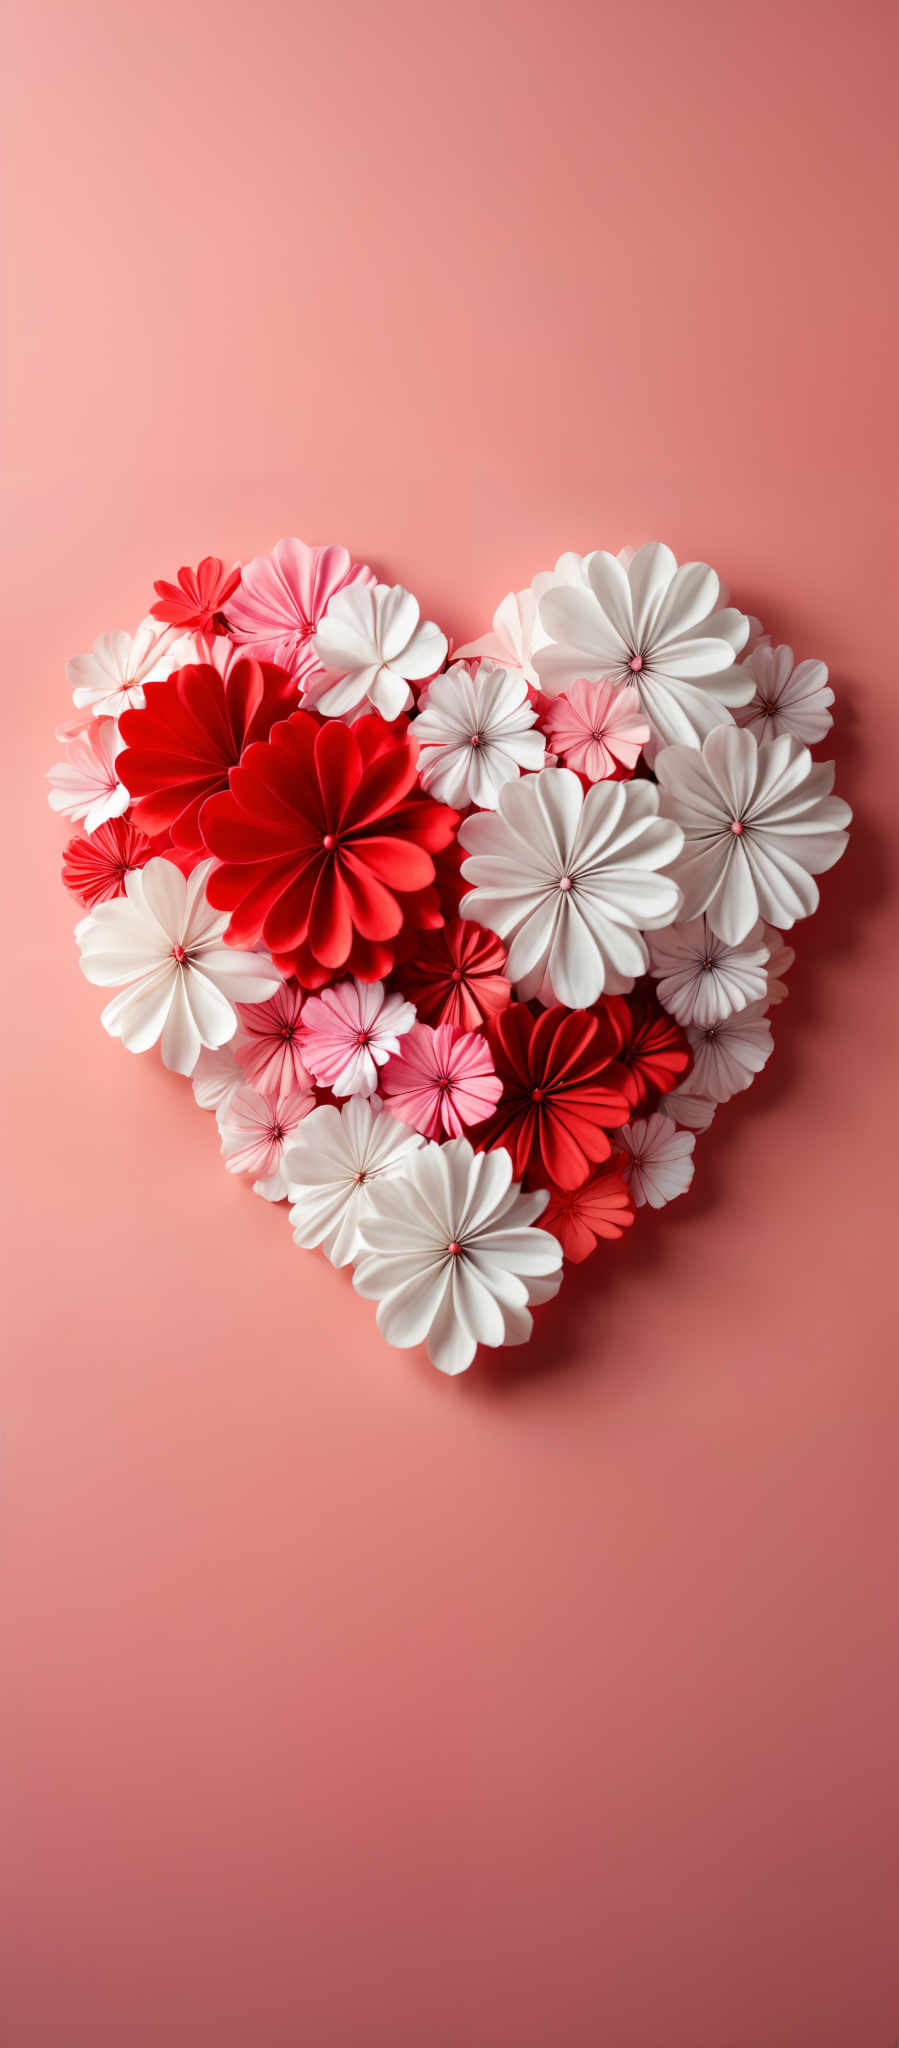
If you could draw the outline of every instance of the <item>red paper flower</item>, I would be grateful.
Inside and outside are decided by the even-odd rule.
[[[609,1160],[578,1188],[568,1190],[552,1189],[547,1207],[539,1219],[539,1226],[550,1230],[559,1238],[566,1258],[575,1263],[581,1262],[595,1249],[597,1238],[616,1239],[634,1222],[635,1210],[625,1179],[616,1160]]]
[[[236,661],[225,680],[211,664],[186,666],[164,681],[144,685],[145,706],[124,712],[118,726],[127,748],[116,760],[117,774],[135,800],[135,821],[151,835],[168,829],[176,846],[198,852],[204,847],[198,816],[207,797],[228,787],[229,774],[250,742],[266,739],[275,721],[288,717],[297,702],[296,684],[282,669],[245,658]]]
[[[383,978],[394,964],[394,941],[404,925],[435,927],[443,920],[435,892],[433,853],[448,843],[458,824],[457,813],[425,796],[417,783],[417,745],[375,715],[362,717],[351,726],[299,710],[272,730],[270,741],[251,745],[231,774],[229,793],[210,798],[203,812],[203,839],[222,864],[211,874],[206,891],[214,907],[232,912],[228,938],[238,946],[263,939],[281,967],[308,988],[320,987],[339,971],[367,981]]]
[[[208,635],[227,631],[226,622],[219,615],[240,582],[240,565],[228,572],[220,559],[210,556],[203,559],[196,570],[184,566],[177,573],[177,585],[158,579],[153,584],[159,600],[151,608],[151,615],[183,630],[194,630]]]
[[[419,1018],[432,1025],[449,1023],[469,1032],[479,1027],[489,1015],[507,1007],[511,986],[505,973],[506,951],[497,937],[471,921],[454,918],[450,923],[418,940],[414,955],[400,965],[396,979],[404,994],[415,1003]]]
[[[69,841],[64,850],[62,864],[62,878],[65,885],[88,909],[123,894],[125,875],[132,870],[143,866],[153,855],[155,850],[149,839],[123,815],[100,824],[90,835],[77,835]]]
[[[606,1132],[627,1123],[631,1109],[624,1093],[625,1074],[616,1062],[622,1035],[613,1015],[553,1005],[535,1018],[527,1006],[517,1002],[488,1021],[487,1030],[497,1072],[503,1083],[503,1096],[495,1112],[474,1134],[473,1141],[481,1150],[503,1145],[512,1155],[515,1177],[533,1186],[555,1185],[567,1190],[581,1185],[589,1176],[591,1164],[605,1160],[612,1150]]]
[[[643,1116],[655,1108],[660,1098],[674,1088],[691,1069],[693,1056],[686,1034],[659,1002],[653,990],[638,990],[626,997],[606,997],[598,1007],[611,1014],[621,1032],[622,1044],[618,1057],[626,1071],[624,1087],[633,1115]]]

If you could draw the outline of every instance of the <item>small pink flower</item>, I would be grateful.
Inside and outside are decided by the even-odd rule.
[[[428,1138],[461,1136],[466,1126],[481,1122],[495,1107],[503,1090],[486,1040],[480,1032],[465,1032],[447,1023],[434,1028],[417,1022],[406,1036],[401,1051],[388,1061],[382,1077],[382,1091],[394,1116]]]
[[[551,700],[541,723],[557,757],[568,767],[586,776],[592,782],[631,776],[642,748],[650,738],[649,728],[642,717],[637,691],[616,682],[575,680],[566,693]]]
[[[287,1179],[284,1169],[284,1152],[299,1125],[315,1106],[315,1095],[311,1089],[296,1089],[276,1095],[261,1092],[241,1084],[230,1091],[216,1111],[226,1168],[232,1173],[254,1175],[254,1190],[268,1200],[282,1200],[287,1194]]]
[[[230,1046],[247,1080],[258,1090],[270,1094],[311,1089],[311,1080],[300,1055],[299,1042],[302,996],[295,984],[285,982],[269,1000],[254,1005],[238,1004],[239,1028]]]
[[[349,980],[323,990],[320,996],[309,996],[304,1007],[300,1049],[307,1068],[321,1085],[329,1087],[336,1097],[372,1096],[377,1088],[378,1070],[399,1048],[400,1037],[415,1023],[415,1008],[399,994],[385,995],[383,982],[365,983]]]
[[[334,594],[357,581],[373,586],[376,578],[367,566],[354,563],[346,549],[339,546],[311,547],[296,539],[280,539],[270,556],[258,556],[242,567],[240,584],[227,604],[225,616],[229,633],[257,660],[276,663],[295,677],[302,693],[310,681],[324,673],[311,642]]]

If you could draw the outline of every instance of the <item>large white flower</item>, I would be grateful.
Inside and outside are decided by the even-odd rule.
[[[711,929],[731,946],[741,943],[760,917],[785,930],[817,908],[820,896],[812,876],[832,867],[844,851],[851,812],[847,804],[832,795],[834,764],[814,764],[808,749],[786,735],[759,746],[753,734],[730,724],[709,734],[700,752],[681,746],[664,749],[655,760],[663,814],[683,827],[684,844],[672,870],[684,894],[683,914],[685,921],[706,912]]]
[[[828,685],[828,669],[822,661],[806,660],[794,666],[793,650],[785,645],[776,647],[758,644],[744,659],[739,672],[753,679],[753,697],[734,714],[738,724],[753,731],[759,742],[785,734],[810,746],[822,740],[830,729],[834,720],[828,707],[834,702],[834,693]]]
[[[411,682],[427,679],[440,669],[447,655],[447,637],[434,622],[420,620],[420,608],[414,596],[403,587],[358,582],[342,588],[333,596],[311,645],[326,674],[309,685],[303,702],[327,716],[348,717],[369,703],[387,720],[394,720],[412,702]]]
[[[513,1179],[511,1157],[503,1148],[476,1154],[467,1139],[457,1138],[442,1144],[430,1142],[406,1161],[401,1175],[378,1184],[361,1226],[362,1247],[353,1278],[359,1294],[378,1301],[377,1324],[386,1341],[403,1349],[425,1341],[434,1366],[451,1375],[471,1365],[478,1345],[499,1346],[525,1342],[532,1330],[531,1305],[552,1298],[561,1283],[562,1246],[550,1233],[532,1227],[548,1201],[547,1191],[525,1194]]]
[[[713,933],[705,916],[685,923],[672,925],[649,939],[650,971],[658,982],[658,995],[665,1008],[682,1025],[710,1025],[766,996],[768,948],[761,923],[756,925],[741,944],[731,947]]]
[[[118,779],[116,761],[124,746],[115,720],[109,719],[89,726],[66,740],[66,759],[46,772],[51,786],[48,799],[51,809],[74,820],[83,820],[88,835],[101,824],[124,813],[131,803],[130,793]]]
[[[697,747],[706,733],[731,717],[729,707],[746,703],[754,692],[752,680],[731,666],[748,639],[749,620],[735,608],[716,609],[720,587],[714,570],[698,562],[678,566],[672,551],[661,543],[648,543],[627,563],[600,549],[586,559],[586,587],[554,583],[538,600],[539,621],[553,643],[535,654],[534,661],[543,689],[554,695],[579,678],[616,680],[636,687],[655,746],[678,743]]]
[[[765,1013],[765,1004],[760,1000],[714,1024],[688,1027],[688,1035],[694,1054],[694,1063],[686,1085],[691,1095],[717,1103],[726,1102],[735,1094],[748,1088],[756,1074],[763,1069],[773,1049],[772,1031]]]
[[[408,1129],[375,1101],[353,1097],[341,1109],[327,1104],[312,1111],[303,1123],[285,1157],[285,1169],[295,1242],[305,1248],[320,1246],[334,1266],[345,1266],[355,1257],[361,1246],[360,1228],[370,1208],[374,1191],[389,1177],[400,1173],[423,1142],[421,1135]]]
[[[76,927],[82,970],[89,981],[100,986],[119,986],[122,992],[109,1002],[100,1017],[107,1031],[136,1053],[147,1050],[161,1038],[162,1061],[168,1068],[186,1075],[193,1073],[202,1047],[219,1048],[232,1038],[239,1024],[234,1002],[258,1002],[273,994],[282,978],[267,955],[238,950],[223,941],[229,915],[210,908],[204,889],[213,862],[202,861],[186,879],[173,862],[157,857],[125,876],[125,895],[101,904]]]
[[[460,810],[472,803],[487,810],[496,808],[500,789],[524,770],[537,771],[544,765],[545,738],[535,729],[537,714],[531,705],[524,676],[482,661],[474,677],[461,661],[430,683],[424,707],[412,721],[410,729],[420,748],[420,779],[425,789],[439,800]]]
[[[604,991],[625,992],[648,966],[648,952],[641,932],[668,924],[677,914],[681,898],[670,876],[657,872],[674,859],[682,843],[679,828],[659,818],[656,786],[644,781],[595,784],[586,792],[571,770],[550,768],[503,787],[496,813],[477,813],[463,822],[458,836],[470,857],[463,862],[462,875],[475,886],[462,902],[461,914],[489,927],[509,944],[508,974],[525,1001],[548,986],[554,998],[572,1007],[590,1006]]]
[[[659,1208],[686,1192],[693,1180],[695,1139],[691,1132],[675,1129],[670,1119],[657,1111],[648,1118],[635,1120],[616,1133],[615,1142],[621,1154],[622,1170],[636,1207],[647,1205]]]
[[[195,643],[190,636],[173,637],[171,629],[151,616],[146,616],[132,635],[122,630],[113,631],[99,636],[90,652],[75,656],[67,664],[66,673],[73,690],[73,702],[80,709],[90,709],[95,716],[108,715],[116,718],[127,708],[143,708],[145,703],[143,686],[146,682],[164,679],[180,667],[198,659]]]

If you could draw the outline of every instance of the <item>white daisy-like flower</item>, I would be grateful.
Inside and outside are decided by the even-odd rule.
[[[368,585],[358,582],[346,586],[333,596],[311,645],[325,674],[309,684],[303,702],[327,716],[349,717],[369,704],[390,722],[412,703],[411,683],[425,680],[441,668],[449,648],[445,635],[434,622],[420,620],[420,608],[414,596],[402,586]]]
[[[769,1008],[782,1002],[789,992],[783,977],[791,970],[796,958],[795,950],[784,942],[780,933],[766,924],[763,928],[764,939],[769,951],[767,971],[766,1003]]]
[[[457,1374],[471,1365],[478,1345],[500,1346],[526,1342],[532,1330],[531,1306],[554,1296],[561,1282],[562,1250],[557,1238],[533,1225],[548,1201],[546,1190],[525,1194],[512,1178],[512,1161],[503,1148],[477,1154],[465,1138],[429,1143],[408,1158],[400,1175],[378,1184],[360,1230],[362,1246],[353,1277],[358,1293],[378,1301],[377,1324],[386,1341],[403,1349],[426,1341],[431,1362],[444,1373]]]
[[[235,1088],[246,1083],[247,1075],[235,1057],[229,1043],[217,1050],[202,1049],[190,1079],[197,1106],[206,1111],[217,1112]]]
[[[148,615],[141,622],[133,635],[119,629],[99,636],[90,652],[75,656],[66,665],[67,679],[72,686],[74,705],[80,709],[90,709],[94,716],[119,717],[125,709],[145,707],[144,683],[166,678],[177,669],[198,659],[195,643],[190,636],[173,637],[171,628]]]
[[[814,763],[808,749],[786,735],[759,745],[753,733],[730,724],[710,733],[700,751],[680,746],[664,749],[655,760],[662,814],[682,826],[685,844],[672,869],[683,892],[683,921],[706,914],[712,930],[730,946],[745,940],[760,917],[784,930],[817,909],[820,894],[812,877],[832,867],[845,849],[851,814],[848,804],[833,796],[834,765]]]
[[[676,1124],[695,1132],[703,1132],[708,1129],[715,1116],[717,1105],[704,1097],[698,1096],[690,1092],[690,1081],[689,1076],[685,1083],[663,1096],[659,1104],[659,1111]]]
[[[492,631],[453,650],[453,662],[478,657],[495,662],[506,670],[521,675],[532,687],[539,687],[533,656],[537,649],[547,644],[547,636],[540,627],[537,612],[538,596],[532,588],[508,593],[494,612]]]
[[[229,1091],[217,1110],[217,1120],[226,1167],[231,1173],[253,1175],[253,1191],[268,1201],[279,1201],[285,1198],[288,1188],[285,1160],[287,1151],[301,1124],[311,1113],[316,1103],[312,1089],[291,1088],[277,1095],[265,1094],[244,1083]]]
[[[305,1248],[320,1246],[334,1266],[345,1266],[361,1248],[360,1227],[369,1212],[374,1191],[392,1176],[402,1173],[423,1141],[420,1135],[401,1123],[375,1100],[353,1097],[340,1109],[330,1104],[318,1107],[305,1119],[286,1155],[285,1171],[295,1243]]]
[[[710,1025],[766,996],[768,949],[761,923],[757,924],[740,944],[731,947],[713,933],[705,916],[685,923],[672,925],[649,940],[650,972],[657,979],[659,1000],[680,1025]]]
[[[204,887],[213,862],[200,862],[187,879],[172,862],[156,857],[125,876],[125,895],[100,904],[76,928],[83,973],[92,984],[122,988],[100,1015],[105,1029],[134,1052],[145,1051],[161,1039],[162,1063],[185,1076],[193,1073],[202,1047],[218,1049],[232,1038],[239,1025],[235,1002],[258,1002],[273,994],[282,978],[266,954],[238,950],[223,941],[230,916],[209,906]]]
[[[386,994],[382,982],[364,983],[354,979],[324,989],[319,996],[310,996],[304,1005],[297,1047],[306,1068],[321,1085],[329,1087],[336,1096],[372,1096],[377,1088],[380,1068],[400,1050],[400,1038],[413,1027],[417,1017],[414,1006],[397,993]]]
[[[693,1179],[695,1138],[692,1132],[676,1129],[669,1118],[657,1112],[647,1118],[635,1120],[616,1133],[616,1145],[621,1154],[622,1171],[636,1207],[648,1205],[658,1209],[687,1191]]]
[[[736,723],[754,732],[759,742],[785,734],[809,746],[822,741],[834,722],[829,707],[834,701],[834,693],[828,685],[828,668],[819,660],[805,660],[795,665],[791,647],[757,644],[741,663],[740,672],[753,680],[753,698],[735,712]]]
[[[539,621],[553,642],[533,657],[543,690],[555,695],[579,678],[613,680],[635,686],[652,736],[651,748],[677,743],[697,747],[711,729],[730,718],[730,707],[746,703],[753,693],[753,681],[731,666],[748,638],[748,619],[733,607],[718,608],[719,582],[714,570],[698,562],[679,565],[670,549],[658,542],[641,547],[627,565],[603,549],[586,559],[586,586],[553,584],[538,601]]]
[[[658,816],[658,791],[650,782],[601,783],[584,790],[577,776],[568,769],[550,768],[503,787],[496,813],[477,813],[463,822],[458,836],[468,855],[461,872],[473,886],[461,903],[461,913],[496,932],[509,945],[508,974],[525,1001],[547,987],[554,998],[572,1007],[588,1007],[604,992],[625,992],[648,966],[648,951],[641,932],[666,925],[677,915],[681,897],[670,875],[658,872],[674,859],[682,843],[679,828]]]
[[[537,771],[544,765],[545,739],[535,728],[538,715],[531,704],[524,675],[482,661],[473,677],[464,663],[459,661],[429,684],[425,706],[411,722],[410,730],[420,747],[420,780],[427,791],[438,800],[461,810],[470,804],[495,810],[501,788],[525,771]]]
[[[763,1069],[773,1050],[772,1031],[765,1012],[766,1004],[760,1000],[714,1024],[688,1027],[688,1035],[694,1054],[694,1063],[686,1085],[692,1095],[719,1104],[748,1088],[755,1076]]]
[[[110,718],[92,724],[65,740],[66,758],[46,772],[51,787],[47,799],[52,810],[74,820],[83,820],[85,830],[89,835],[101,824],[124,813],[131,803],[130,793],[118,779],[116,761],[124,746],[116,721]]]

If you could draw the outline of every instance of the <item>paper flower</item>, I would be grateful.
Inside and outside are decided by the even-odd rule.
[[[805,659],[794,667],[793,649],[786,645],[775,647],[758,645],[743,661],[740,671],[751,678],[754,686],[754,696],[734,714],[738,724],[753,731],[759,743],[784,734],[810,746],[822,740],[834,722],[829,708],[835,695],[828,685],[828,669],[822,661]]]
[[[746,703],[752,695],[753,681],[731,666],[746,642],[750,626],[743,614],[733,608],[716,609],[720,587],[713,569],[697,562],[679,566],[669,547],[652,542],[638,550],[628,565],[601,549],[588,557],[585,587],[552,585],[539,600],[539,621],[554,643],[535,654],[535,664],[543,689],[553,696],[579,679],[607,679],[634,686],[655,745],[682,744],[697,746],[713,727],[729,719],[729,707]]]
[[[321,670],[311,642],[334,595],[352,584],[371,585],[375,580],[370,568],[352,561],[347,550],[340,546],[311,547],[297,539],[280,539],[269,556],[258,556],[242,567],[239,585],[228,604],[226,617],[229,634],[258,660],[272,662],[292,675],[302,691]]]
[[[52,810],[74,820],[83,820],[85,832],[91,834],[102,824],[123,814],[129,807],[129,792],[119,780],[116,763],[123,745],[114,719],[103,719],[84,729],[65,743],[65,760],[46,772],[51,786],[47,800]]]
[[[462,822],[458,837],[470,857],[463,864],[463,874],[474,886],[461,905],[461,913],[496,931],[509,946],[508,973],[523,999],[538,995],[546,981],[553,997],[573,1007],[588,1007],[604,992],[626,990],[647,967],[648,955],[642,931],[666,925],[677,913],[681,897],[673,880],[657,871],[673,861],[682,843],[679,828],[658,816],[658,791],[648,782],[596,784],[586,792],[574,772],[553,767],[503,787],[496,814],[479,813]]]
[[[588,1178],[592,1165],[606,1159],[612,1150],[607,1132],[625,1123],[631,1110],[625,1091],[625,1070],[616,1063],[621,1041],[620,1025],[608,1008],[595,1014],[554,1005],[535,1018],[525,1004],[515,1003],[490,1021],[487,1032],[502,1093],[498,1106],[473,1139],[481,1150],[502,1146],[511,1154],[515,1176],[533,1185],[578,1186]]]
[[[158,601],[151,606],[151,616],[186,631],[212,636],[223,632],[226,626],[222,615],[224,607],[240,583],[241,572],[239,564],[229,571],[218,557],[208,556],[203,559],[196,570],[183,566],[177,571],[177,584],[158,579],[154,583]]]
[[[217,1118],[223,1156],[228,1171],[234,1174],[253,1175],[253,1191],[270,1201],[281,1201],[287,1194],[285,1160],[286,1152],[302,1122],[315,1107],[315,1094],[310,1088],[296,1089],[277,1095],[260,1092],[245,1083],[230,1089],[218,1107]]]
[[[420,1019],[431,1024],[450,1023],[468,1031],[478,1028],[490,1015],[508,1005],[511,989],[505,970],[506,953],[496,935],[460,918],[454,918],[438,930],[424,934],[411,957],[403,962],[399,972],[404,990],[414,1002]]]
[[[506,595],[493,614],[493,631],[454,650],[453,661],[469,658],[484,658],[496,661],[505,669],[517,672],[533,687],[538,687],[538,677],[532,661],[535,650],[547,644],[547,636],[540,627],[537,612],[537,595],[531,588]]]
[[[467,1126],[480,1123],[496,1105],[502,1092],[488,1043],[480,1032],[463,1032],[450,1023],[433,1027],[418,1022],[407,1034],[397,1054],[388,1061],[381,1078],[381,1091],[394,1115],[427,1138],[460,1137]]]
[[[623,1089],[633,1113],[644,1114],[657,1107],[659,1099],[682,1081],[692,1065],[690,1045],[680,1025],[663,1009],[654,992],[644,987],[625,998],[620,996],[604,999],[621,1033],[621,1045],[616,1057],[624,1071]]]
[[[117,816],[98,826],[89,837],[81,835],[72,838],[65,847],[62,864],[62,878],[66,887],[88,908],[124,893],[125,876],[133,869],[143,866],[153,856],[151,841],[124,816]]]
[[[420,620],[420,608],[415,597],[401,586],[355,584],[340,591],[330,602],[313,641],[313,650],[324,675],[307,687],[307,702],[325,716],[350,717],[367,703],[391,722],[412,702],[411,683],[434,675],[446,658],[448,644],[444,633],[433,622]]]
[[[688,921],[705,913],[712,931],[730,945],[741,944],[761,916],[782,930],[817,909],[819,893],[812,876],[832,867],[844,851],[851,812],[847,804],[832,795],[834,764],[814,764],[808,750],[786,735],[759,746],[753,734],[732,725],[711,732],[699,752],[687,747],[667,747],[656,760],[662,812],[681,826],[685,843],[671,870],[683,893],[682,920]]]
[[[717,1105],[708,1099],[691,1092],[691,1082],[689,1078],[683,1087],[673,1091],[660,1099],[659,1109],[672,1123],[695,1132],[705,1132],[714,1120]]]
[[[199,815],[208,796],[227,789],[229,774],[251,742],[267,739],[273,725],[296,709],[296,685],[283,669],[242,658],[230,670],[226,680],[212,665],[186,665],[164,683],[147,685],[144,708],[124,713],[118,729],[126,747],[116,766],[135,803],[135,820],[151,835],[169,831],[175,845],[197,853],[204,849]]]
[[[266,1002],[248,1005],[238,1004],[239,1025],[231,1048],[241,1070],[241,1076],[261,1092],[277,1095],[310,1088],[311,1082],[300,1052],[300,1028],[303,1006],[302,996],[295,984],[286,980]]]
[[[548,1204],[541,1218],[542,1227],[552,1231],[559,1238],[565,1258],[579,1264],[595,1249],[598,1238],[615,1241],[633,1224],[635,1211],[618,1159],[613,1157],[603,1164],[577,1188],[565,1190],[556,1188],[551,1190]]]
[[[382,982],[366,984],[352,980],[324,989],[320,997],[309,997],[304,1008],[301,1041],[302,1056],[307,1067],[321,1085],[329,1087],[336,1096],[372,1096],[378,1085],[379,1070],[400,1048],[400,1039],[415,1024],[415,1008],[399,994],[386,995]]]
[[[650,971],[657,980],[659,997],[666,1010],[683,1025],[712,1025],[753,1001],[761,1000],[766,995],[768,948],[762,925],[758,922],[738,945],[728,945],[712,931],[706,916],[681,924],[674,924],[649,939]]]
[[[535,730],[536,718],[524,677],[482,662],[474,676],[460,661],[429,685],[425,706],[412,721],[410,730],[420,749],[420,776],[424,788],[442,801],[461,809],[471,804],[494,810],[500,789],[524,770],[539,770],[543,765],[546,744],[542,734]]]
[[[688,1033],[694,1052],[694,1063],[690,1081],[690,1093],[719,1104],[728,1101],[733,1095],[746,1089],[765,1065],[773,1049],[772,1033],[763,1002],[755,1002],[714,1024],[690,1027]]]
[[[101,904],[76,927],[83,973],[91,983],[123,989],[105,1007],[100,1019],[111,1036],[118,1037],[133,1052],[145,1051],[161,1039],[162,1062],[177,1073],[191,1074],[202,1047],[219,1048],[234,1036],[238,1021],[234,1002],[261,1000],[273,993],[281,978],[264,955],[237,951],[223,942],[227,919],[210,907],[205,890],[211,863],[203,862],[186,878],[172,862],[156,857],[127,876],[124,896]]]
[[[334,1266],[346,1266],[361,1249],[360,1228],[370,1211],[373,1194],[391,1177],[402,1173],[423,1141],[375,1102],[352,1097],[341,1109],[327,1104],[312,1111],[294,1138],[285,1162],[295,1243],[308,1249],[319,1245]]]
[[[252,744],[230,776],[230,791],[209,798],[202,813],[205,843],[221,862],[210,880],[210,901],[231,913],[229,940],[243,944],[262,939],[284,969],[307,987],[318,988],[340,971],[367,981],[383,979],[394,963],[394,941],[404,925],[439,924],[443,919],[430,889],[435,873],[432,852],[448,843],[455,831],[456,814],[424,795],[417,786],[417,749],[376,716],[364,717],[351,727],[300,711],[273,728],[269,741]]]
[[[638,1119],[621,1131],[618,1138],[623,1174],[636,1207],[650,1206],[659,1209],[688,1190],[694,1175],[695,1136],[690,1132],[676,1129],[669,1118],[658,1112],[645,1119]]]
[[[190,637],[176,637],[149,615],[141,622],[133,636],[121,630],[100,635],[90,652],[76,656],[66,664],[66,673],[73,690],[73,700],[76,708],[89,710],[94,717],[109,716],[115,718],[128,708],[140,708],[144,702],[144,685],[148,682],[165,678],[194,656]]]
[[[791,970],[796,958],[795,950],[783,941],[780,933],[766,924],[763,928],[764,941],[769,951],[766,973],[767,981],[765,996],[767,1007],[776,1006],[785,999],[789,992],[782,977]]]
[[[234,1041],[216,1050],[203,1048],[200,1052],[191,1077],[191,1084],[197,1106],[204,1110],[216,1112],[236,1087],[246,1084],[246,1074],[235,1058],[232,1048]]]
[[[540,723],[553,752],[566,766],[586,776],[591,782],[631,775],[644,745],[651,736],[635,689],[608,681],[587,681],[581,678],[572,682],[565,693],[552,699]]]
[[[561,1281],[562,1250],[554,1235],[533,1227],[546,1202],[542,1193],[523,1194],[513,1179],[508,1153],[475,1154],[466,1139],[458,1138],[439,1145],[430,1143],[406,1159],[401,1175],[378,1182],[360,1228],[362,1247],[354,1273],[354,1285],[361,1296],[378,1301],[377,1324],[386,1341],[403,1349],[425,1341],[432,1364],[451,1375],[470,1367],[479,1343],[492,1347],[525,1342],[532,1330],[531,1306],[554,1296]]]

